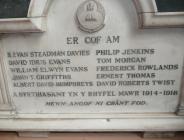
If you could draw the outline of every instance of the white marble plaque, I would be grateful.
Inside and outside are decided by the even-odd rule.
[[[106,12],[104,24],[104,27],[94,33],[89,33],[79,29],[76,15],[76,11],[84,1],[82,0],[61,0],[53,2],[48,14],[47,21],[47,32],[40,34],[24,34],[10,35],[2,40],[3,53],[4,61],[10,94],[12,101],[17,113],[22,114],[115,114],[138,113],[172,113],[176,112],[179,102],[179,98],[181,94],[181,82],[183,63],[184,42],[182,36],[184,31],[179,29],[152,30],[138,30],[137,25],[136,11],[133,3],[128,0],[124,1],[120,0],[101,0],[100,3]]]

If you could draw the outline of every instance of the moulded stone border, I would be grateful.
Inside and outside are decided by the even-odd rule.
[[[158,12],[157,6],[156,5],[155,0],[133,0],[134,3],[136,7],[139,20],[139,24],[140,28],[158,28],[163,27],[161,28],[168,27],[184,27],[184,12]]]
[[[178,107],[177,114],[177,115],[184,116],[184,65],[183,67],[183,75],[181,81],[182,79],[181,83],[182,81],[181,88],[181,94],[182,92],[180,99],[180,103]]]
[[[145,131],[149,132],[153,131],[157,132],[162,131],[168,132],[183,131],[184,129],[184,118],[182,117],[165,118],[164,116],[159,118],[158,117],[146,118],[145,117],[139,118],[140,117],[135,118],[131,118],[125,119],[126,118],[116,119],[64,119],[42,119],[40,124],[40,119],[0,119],[0,130],[3,131],[33,131],[50,132],[54,131],[71,132],[105,132],[112,131],[110,132],[117,131]]]
[[[5,84],[5,82],[6,84],[5,79],[3,75],[3,67],[4,66],[0,65],[0,80],[1,78],[0,83],[0,111],[7,111],[12,109],[11,106],[11,102],[8,96],[7,92],[7,88]],[[0,62],[2,65],[2,60],[3,62],[1,55],[0,57]],[[0,52],[1,53],[2,53],[1,49]]]

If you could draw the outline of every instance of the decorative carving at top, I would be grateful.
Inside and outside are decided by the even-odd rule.
[[[103,28],[104,26],[105,16],[105,12],[104,8],[100,3],[95,0],[88,0],[86,1],[80,5],[78,9],[77,10],[77,19],[79,24],[79,28],[84,31],[91,33],[96,32]]]

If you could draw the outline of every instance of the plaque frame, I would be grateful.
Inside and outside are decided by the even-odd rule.
[[[3,74],[5,70],[4,71],[5,66],[4,68],[2,55],[0,58],[0,118],[5,117],[6,117],[13,114],[14,112],[13,106],[11,100],[10,96],[9,98],[9,93],[7,85],[8,85],[6,79]],[[0,53],[2,53],[2,49],[0,49]]]
[[[177,114],[178,115],[184,116],[184,65],[183,67],[183,74],[181,84],[181,95],[180,102],[178,107]]]
[[[158,28],[163,27],[161,28],[174,27],[184,27],[184,12],[159,12],[157,8],[155,0],[133,0],[136,7],[139,21],[139,24],[140,28]]]
[[[0,33],[10,33],[27,32],[42,32],[46,31],[46,17],[49,5],[50,5],[51,0],[31,0],[28,11],[27,17],[25,18],[14,18],[0,19]]]

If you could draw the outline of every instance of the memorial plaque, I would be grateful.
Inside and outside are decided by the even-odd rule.
[[[11,48],[11,50],[7,49],[7,59],[6,64],[9,75],[9,80],[12,89],[11,96],[19,113],[97,113],[143,113],[148,112],[157,113],[161,113],[175,112],[178,104],[180,93],[180,82],[182,71],[182,64],[183,64],[181,52],[173,48],[168,45],[166,50],[162,50],[159,46],[140,46],[135,47],[136,44],[132,44],[132,47],[126,47],[130,44],[124,44],[125,40],[121,32],[117,32],[113,37],[109,34],[97,36],[78,37],[66,36],[64,40],[57,46],[52,45],[52,50],[46,48],[43,50],[36,51],[35,45],[29,47],[35,50],[25,51]],[[20,47],[24,45],[19,42]]]
[[[138,25],[136,9],[132,1],[128,0],[57,0],[53,0],[46,19],[47,25],[47,31],[39,34],[20,34],[6,35],[0,42],[1,52],[1,64],[4,81],[6,87],[7,97],[11,102],[12,111],[14,114],[9,116],[20,120],[16,120],[12,129],[19,130],[47,130],[51,131],[66,130],[86,130],[90,131],[97,130],[147,130],[163,130],[167,131],[184,130],[184,126],[183,117],[177,116],[176,112],[183,113],[183,94],[182,90],[183,80],[183,63],[184,50],[183,29],[168,29],[144,30],[138,29]],[[36,118],[42,119],[45,123],[37,128],[35,122],[26,122],[32,125],[28,129],[24,125],[22,129],[15,125],[15,124],[22,120],[27,118],[37,122]],[[74,127],[71,128],[72,123],[68,120],[63,121],[56,120],[62,118],[69,119],[69,118],[78,119],[73,121]],[[80,122],[82,118],[86,118],[90,124],[86,126],[84,122]],[[167,124],[168,128],[163,127],[163,124]],[[52,118],[57,119],[52,123]],[[47,119],[51,119],[50,124]],[[0,119],[0,124],[4,123]],[[4,128],[9,128],[6,124]],[[126,125],[129,121],[130,125]],[[150,126],[150,122],[154,125]],[[0,95],[0,102],[2,100]]]

